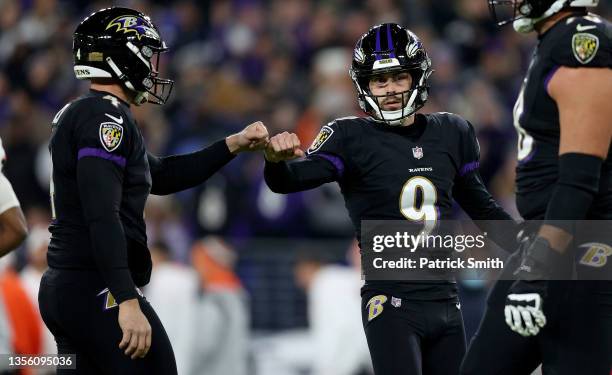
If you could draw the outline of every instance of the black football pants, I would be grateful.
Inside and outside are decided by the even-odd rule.
[[[512,281],[499,280],[492,290],[484,316],[478,331],[470,343],[469,349],[461,368],[461,375],[529,375],[542,362],[544,375],[610,375],[612,359],[610,348],[610,341],[612,334],[612,305],[601,292],[605,282],[583,281],[561,281],[551,282],[552,296],[545,301],[550,305],[543,308],[547,318],[547,324],[537,336],[524,337],[511,330],[505,323],[504,310],[506,295]]]
[[[105,288],[96,272],[59,270],[50,269],[44,275],[41,282],[39,297],[40,312],[45,323],[53,334],[57,343],[59,354],[76,354],[76,370],[58,370],[57,374],[82,374],[93,375],[102,374],[117,375],[128,374],[132,375],[147,374],[173,375],[177,373],[175,359],[169,339],[159,319],[151,306],[144,297],[139,297],[140,307],[152,328],[152,345],[145,358],[132,360],[118,346],[122,338],[122,332],[118,323],[118,306],[108,299],[108,292],[101,293]]]
[[[384,292],[369,291],[362,296],[362,319],[374,369],[375,375],[455,375],[459,373],[459,367],[466,350],[465,334],[459,302],[457,298],[442,300],[424,301],[400,299]]]

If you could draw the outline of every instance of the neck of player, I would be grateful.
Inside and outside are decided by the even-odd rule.
[[[415,114],[412,115],[407,117],[402,120],[401,126],[409,126],[413,124],[414,124],[415,118]]]
[[[128,95],[122,86],[116,83],[112,82],[106,82],[101,80],[99,81],[92,81],[90,88],[94,90],[99,91],[106,92],[122,100],[127,103],[131,102]]]
[[[569,15],[573,13],[571,10],[564,10],[566,11],[561,11],[535,24],[535,29],[538,35],[542,35],[558,22],[562,19]]]

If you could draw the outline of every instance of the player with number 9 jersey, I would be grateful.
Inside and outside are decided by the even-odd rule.
[[[416,114],[427,100],[431,62],[418,37],[410,31],[396,24],[383,24],[371,28],[357,43],[350,72],[358,93],[359,103],[369,117],[349,117],[337,119],[324,126],[303,158],[290,161],[274,159],[279,150],[274,142],[287,143],[281,135],[273,137],[266,154],[265,178],[270,188],[277,193],[289,193],[313,188],[327,182],[336,182],[340,185],[347,209],[360,239],[362,220],[403,220],[430,223],[452,218],[454,199],[474,220],[511,220],[510,216],[497,204],[486,189],[479,175],[479,147],[473,126],[459,115],[448,113]],[[465,348],[465,338],[456,284],[453,280],[431,281],[381,281],[367,280],[362,289],[362,318],[376,374],[457,374]]]

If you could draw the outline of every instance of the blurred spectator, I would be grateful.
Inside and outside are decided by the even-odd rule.
[[[168,248],[169,252],[168,256],[170,261],[177,261],[186,264],[189,260],[189,248],[191,239],[188,230],[181,220],[180,213],[180,208],[174,196],[157,196],[151,195],[147,200],[145,208],[145,217],[147,228],[147,235],[149,243],[163,243]]]
[[[369,352],[361,320],[361,306],[360,289],[363,283],[360,276],[359,250],[355,242],[349,251],[349,257],[352,261],[352,267],[341,266],[328,263],[312,252],[305,252],[299,257],[295,267],[295,275],[297,284],[305,290],[308,296],[308,314],[312,343],[312,375],[351,375],[360,374],[371,367]]]
[[[12,266],[14,253],[11,253],[0,259],[0,298],[2,298],[10,331],[11,343],[11,348],[10,352],[17,355],[34,354],[42,354],[42,347],[43,343],[42,334],[42,322],[36,307],[29,297],[17,273]],[[19,374],[26,375],[33,374],[32,369],[22,369]]]
[[[4,305],[4,300],[0,294],[0,353],[5,354],[13,354],[12,345],[12,334],[9,323],[8,314],[6,309]],[[4,374],[4,372],[9,370],[9,364],[3,362],[0,366],[0,374]]]
[[[145,289],[145,294],[147,299],[155,309],[165,329],[172,344],[179,374],[189,374],[193,365],[194,359],[192,355],[194,342],[199,339],[194,334],[194,326],[196,321],[195,312],[196,301],[198,296],[198,281],[197,274],[189,267],[173,262],[169,248],[162,242],[157,242],[150,247],[153,264],[153,271],[150,282]]]
[[[193,329],[195,335],[198,339],[194,344],[194,352],[195,363],[192,369],[192,374],[223,375],[247,375],[249,328],[248,310],[242,286],[233,269],[236,259],[236,252],[218,237],[209,236],[195,243],[192,250],[192,261],[199,276],[203,293],[198,305],[196,319]]]
[[[48,245],[50,240],[50,234],[46,225],[32,227],[26,242],[27,265],[21,271],[19,275],[24,288],[32,303],[36,308],[40,322],[42,338],[42,353],[47,354],[52,354],[57,353],[57,346],[53,336],[40,317],[38,305],[38,295],[41,279],[44,272],[48,268],[46,258]],[[39,374],[49,373],[49,371],[40,371]]]

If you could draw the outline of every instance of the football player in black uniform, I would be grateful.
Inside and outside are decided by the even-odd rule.
[[[514,123],[518,133],[517,206],[525,220],[544,220],[543,224],[535,227],[518,268],[514,271],[517,281],[498,281],[490,296],[486,313],[462,367],[462,374],[487,375],[528,375],[542,362],[544,374],[578,374],[609,375],[612,356],[610,349],[610,321],[612,317],[611,284],[605,281],[568,281],[576,257],[575,267],[578,278],[610,280],[610,261],[606,258],[612,254],[610,231],[600,231],[586,244],[580,241],[572,242],[573,220],[612,220],[612,154],[610,146],[612,134],[612,26],[609,21],[587,12],[586,8],[596,6],[598,0],[542,0],[492,1],[488,4],[499,24],[513,22],[516,30],[523,33],[536,31],[539,40],[514,109]],[[512,5],[510,19],[499,22],[500,5]]]
[[[431,62],[419,38],[410,31],[396,24],[373,26],[356,44],[350,73],[358,93],[359,105],[370,116],[340,118],[324,126],[304,157],[293,161],[285,161],[305,155],[299,148],[300,142],[295,134],[283,133],[272,137],[266,150],[265,180],[273,192],[288,193],[314,188],[324,183],[335,181],[339,184],[359,239],[363,220],[402,220],[431,222],[451,218],[452,200],[456,200],[473,219],[511,220],[508,214],[495,203],[479,176],[479,148],[472,124],[457,115],[449,113],[416,114],[426,101],[428,93],[428,80],[432,72]],[[456,284],[452,281],[427,282],[366,280],[362,293],[362,318],[375,372],[380,375],[433,374],[446,375],[457,374],[465,349],[465,337]]]
[[[156,157],[146,151],[143,138],[130,110],[130,105],[141,105],[147,102],[163,104],[169,96],[173,81],[158,77],[157,64],[159,57],[167,48],[149,17],[135,10],[124,8],[107,8],[94,13],[81,22],[74,34],[74,68],[77,78],[91,80],[91,91],[63,107],[53,119],[50,145],[53,167],[51,183],[52,235],[48,253],[49,269],[42,278],[39,296],[41,315],[55,337],[60,354],[76,353],[76,371],[81,374],[177,374],[176,366],[171,344],[156,314],[137,288],[149,283],[152,264],[147,243],[143,210],[149,193],[161,195],[180,191],[202,183],[240,152],[264,147],[268,140],[266,128],[260,123],[250,124],[242,132],[227,137],[198,152],[170,157]]]

